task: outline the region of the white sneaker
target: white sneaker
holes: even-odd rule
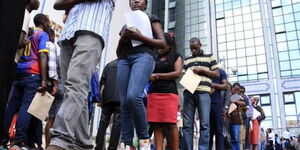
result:
[[[127,145],[124,144],[126,143],[120,143],[120,150],[131,150],[131,147]]]
[[[139,150],[151,150],[150,140],[148,139],[142,139],[144,140],[139,140]]]

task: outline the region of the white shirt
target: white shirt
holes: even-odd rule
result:
[[[288,139],[290,139],[291,135],[291,133],[287,131],[284,131],[283,134],[283,138]]]
[[[46,46],[49,50],[49,54],[48,67],[48,76],[49,78],[57,81],[58,80],[57,67],[58,59],[57,54],[57,50],[55,44],[50,41],[49,40],[46,44]]]
[[[25,10],[23,23],[22,30],[23,31],[28,35],[29,29],[30,18],[30,14],[28,10],[26,8]]]
[[[102,37],[103,41],[107,41],[108,37],[110,24],[113,10],[114,10],[115,4],[115,0],[102,0],[98,2],[86,2],[80,3],[74,6],[70,11],[67,19],[65,25],[63,32],[62,32],[60,41],[68,39],[68,40],[74,37],[76,31],[90,31],[95,33]]]

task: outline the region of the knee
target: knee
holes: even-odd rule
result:
[[[127,95],[127,101],[129,105],[134,106],[138,104],[142,103],[142,96],[138,96],[140,95],[135,93],[131,93]]]

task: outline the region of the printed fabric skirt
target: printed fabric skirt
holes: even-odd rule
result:
[[[150,93],[152,94],[148,94],[147,101],[147,118],[148,122],[157,123],[177,123],[177,117],[179,98],[177,94],[171,93]]]
[[[258,144],[259,138],[259,121],[256,119],[252,121],[252,130],[250,132],[250,144]]]

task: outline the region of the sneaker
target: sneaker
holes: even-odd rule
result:
[[[22,150],[18,145],[14,145],[10,147],[9,150]]]
[[[150,141],[149,139],[141,139],[143,140],[139,140],[139,150],[151,150]]]
[[[120,146],[120,150],[134,150],[134,147],[127,145],[124,144],[126,143],[121,143]]]

